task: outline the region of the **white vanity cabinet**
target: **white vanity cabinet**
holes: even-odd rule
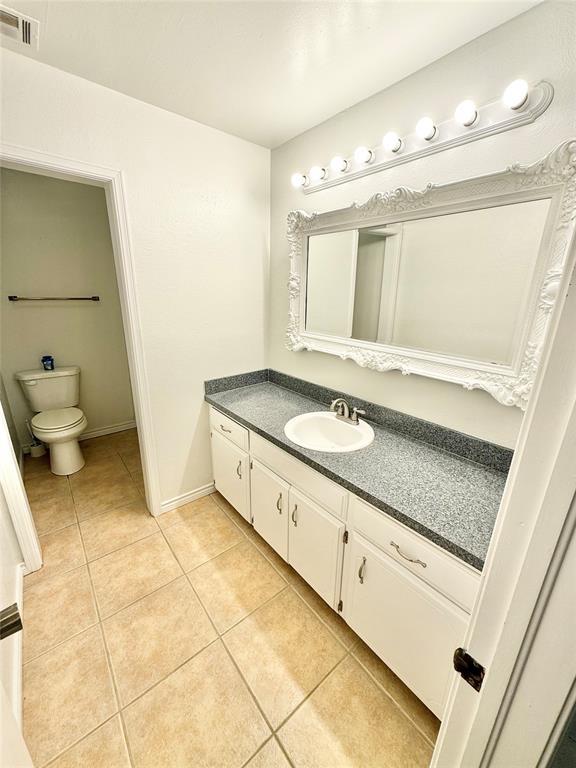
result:
[[[480,574],[461,560],[311,468],[274,444],[211,409],[212,452],[216,487],[283,559],[287,561],[328,604],[340,612],[347,623],[402,680],[438,717],[442,716],[453,672],[452,655],[462,642],[479,585]]]
[[[324,510],[296,489],[291,488],[289,502],[290,507],[289,528],[289,563],[315,590],[334,609],[338,603],[344,541],[345,523]]]
[[[330,606],[335,607],[338,602],[342,561],[344,522],[330,514],[257,460],[251,459],[251,505],[254,528],[315,590]]]
[[[283,480],[256,460],[252,460],[251,467],[251,495],[253,524],[255,529],[284,560],[288,560],[288,523],[289,497],[290,485]]]
[[[217,429],[212,422],[211,427],[211,447],[214,482],[216,488],[245,519],[250,521],[250,474],[249,469],[250,463],[249,454],[228,438],[223,436],[222,431]],[[246,429],[246,441],[248,441],[248,432]]]
[[[452,653],[461,644],[467,625],[467,614],[387,555],[376,548],[356,532],[351,532],[347,548],[343,584],[343,616],[347,623],[426,705],[438,717],[442,716],[452,674]]]

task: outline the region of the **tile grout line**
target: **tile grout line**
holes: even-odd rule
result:
[[[135,765],[124,719],[122,712],[119,692],[115,674],[106,638],[102,621],[102,616],[94,585],[91,571],[87,563],[87,570],[97,614],[99,621],[98,625],[106,659],[109,674],[116,702],[117,712],[130,764],[134,768]],[[86,553],[85,545],[80,526],[79,526],[80,537],[85,557]],[[74,501],[74,507],[76,512],[76,504]]]
[[[436,745],[417,723],[394,697],[391,692],[386,689],[376,678],[372,673],[355,654],[354,649],[350,649],[350,655],[355,661],[369,677],[374,684],[385,694],[399,711],[411,724],[433,749]]]
[[[335,639],[345,648],[347,652],[361,667],[369,676],[370,678],[387,697],[399,711],[410,723],[432,748],[436,745],[425,733],[419,725],[405,710],[396,700],[392,695],[371,673],[354,654],[354,650],[362,639],[358,635],[356,641],[349,648],[343,643],[330,626],[316,610],[306,600],[298,591],[290,581],[287,581],[288,585],[297,596],[312,612],[330,632]],[[217,505],[237,526],[241,530],[245,537],[272,566],[280,576],[286,580],[286,578],[275,565],[249,536],[236,522],[228,511],[224,506],[219,504],[217,497],[214,501]],[[237,626],[242,620],[233,626]]]
[[[122,719],[120,715],[119,699],[117,693],[110,661],[104,638],[99,609],[91,576],[86,562],[76,568],[86,567],[91,591],[92,598],[97,617],[97,621],[93,624],[58,644],[54,648],[59,647],[69,640],[82,634],[92,628],[98,627],[104,649],[109,677],[112,684],[116,706],[116,711],[112,715],[96,725],[94,728],[84,733],[75,741],[68,745],[62,750],[48,760],[43,766],[47,766],[59,758],[66,752],[71,749],[112,719],[118,715],[122,724]],[[86,554],[83,540],[80,530],[79,532],[81,544],[85,558]],[[131,765],[133,766],[127,741],[124,735]],[[52,648],[35,658],[39,658],[52,650]],[[68,486],[70,483],[69,476],[67,476]],[[74,511],[76,516],[76,509],[74,504]],[[71,569],[68,573],[75,569]]]
[[[215,642],[219,641],[225,652],[228,656],[233,666],[236,670],[249,695],[253,701],[257,709],[260,713],[270,732],[270,737],[264,741],[248,759],[246,765],[260,750],[270,739],[274,737],[274,729],[263,709],[241,671],[223,639],[223,635],[219,630],[194,586],[191,581],[188,574],[193,571],[184,573],[189,584],[212,626],[216,634]],[[284,592],[286,588],[285,586],[283,589],[267,601],[268,602]],[[243,621],[245,617],[235,625],[236,626]],[[289,760],[290,765],[293,766],[292,760]],[[239,542],[236,547],[244,542]],[[215,506],[219,509],[219,504]],[[229,551],[232,547],[225,551]],[[247,540],[249,538],[245,536]]]
[[[223,636],[234,627],[221,634],[212,620],[199,595],[191,584],[200,602],[204,608],[214,627],[224,648],[255,703],[257,707],[271,731],[273,737],[277,738],[279,745],[286,756],[291,766],[294,765],[287,751],[277,735],[277,731],[281,728],[325,680],[347,657],[351,655],[351,651],[344,646],[344,644],[337,640],[345,652],[343,656],[321,679],[307,695],[290,713],[280,724],[277,728],[274,728],[252,689],[227,645]],[[287,586],[263,604],[269,603],[285,592],[287,588],[291,588],[291,586],[287,581]],[[266,742],[264,742],[249,759],[248,762],[260,751]],[[309,607],[305,602],[298,594],[297,596],[308,609]],[[241,624],[249,616],[246,616],[234,626]],[[263,606],[260,606],[249,615],[254,613]],[[291,590],[296,594],[295,590]]]
[[[230,632],[259,610],[264,607],[284,593],[291,586],[286,582],[284,586],[277,592],[251,611],[235,622],[222,632],[221,631],[221,636],[224,642],[224,637]]]
[[[266,553],[259,548],[258,543],[252,540],[248,534],[244,532],[240,526],[233,519],[226,510],[220,507],[228,516],[244,535],[245,537],[267,561],[274,569],[287,583],[297,595],[314,614],[336,639],[340,643],[348,650],[347,646],[340,639],[334,631],[315,608],[307,602],[304,598],[269,557],[268,557]],[[289,567],[292,567],[287,563],[285,564]],[[360,640],[359,636],[355,636]],[[298,572],[294,571],[295,575]]]
[[[289,754],[281,739],[279,732],[305,704],[332,674],[335,673],[339,666],[345,662],[350,656],[350,651],[347,651],[344,655],[321,679],[309,692],[297,706],[291,711],[289,715],[284,718],[275,730],[274,734],[285,752]]]
[[[226,653],[230,659],[240,678],[243,683],[270,731],[271,737],[274,732],[271,724],[251,688],[248,684],[225,643],[222,635],[215,624],[201,598],[186,574],[186,577],[192,589],[217,635],[217,640],[219,640]],[[250,758],[251,759],[261,748],[265,742],[264,741]]]
[[[276,743],[288,762],[291,768],[295,768],[295,764],[292,759],[283,743],[281,742],[279,737],[277,733],[274,733],[273,737]]]
[[[56,755],[50,759],[48,763],[45,763],[38,768],[49,768],[56,761],[84,740],[92,735],[100,728],[107,724],[116,717],[118,717],[120,713],[116,711],[114,714],[107,718],[102,722],[68,746]],[[87,768],[91,768],[89,765]]]
[[[148,688],[140,693],[123,706],[120,712],[124,712],[137,702],[164,682],[176,672],[198,656],[204,651],[221,639],[218,635],[208,643],[176,666],[176,667],[156,681]]]
[[[402,715],[415,729],[428,745],[434,748],[434,744],[418,725],[398,703],[392,695],[372,674],[356,656],[357,641],[348,646],[340,639],[325,620],[305,598],[274,562],[232,515],[239,515],[236,511],[227,509],[219,502],[216,493],[207,494],[215,508],[221,511],[242,535],[243,539],[188,571],[184,569],[164,532],[182,520],[162,528],[153,515],[158,530],[143,537],[88,561],[84,538],[80,524],[122,507],[112,507],[80,521],[71,488],[71,481],[68,475],[68,487],[73,506],[76,522],[48,532],[55,533],[77,524],[85,562],[70,569],[50,575],[46,580],[72,572],[86,566],[93,600],[96,609],[97,621],[26,662],[34,661],[69,640],[98,625],[103,644],[116,701],[117,711],[112,715],[54,757],[50,758],[50,763],[118,715],[131,765],[135,765],[124,719],[124,711],[209,647],[219,640],[270,731],[270,735],[247,761],[245,767],[270,741],[274,740],[292,767],[293,763],[278,735],[278,731],[283,727],[326,680],[347,658],[351,657],[368,676],[370,680],[391,702]],[[308,610],[321,622],[344,650],[344,655],[322,678],[280,724],[274,728],[240,669],[226,643],[225,636],[260,609],[284,593],[288,587]],[[104,622],[126,609],[176,581],[183,575],[216,634],[215,638],[185,660],[128,703],[122,706],[116,675],[109,650],[104,629]],[[260,605],[221,632],[217,627],[191,581],[190,575],[203,565],[246,543],[247,541],[258,554],[262,556],[284,582],[284,586]],[[149,592],[103,618],[96,596],[90,564],[153,536],[162,532],[162,536],[181,572],[177,577]],[[115,451],[132,479],[131,474],[121,454]]]
[[[246,768],[256,755],[258,755],[265,747],[269,743],[274,740],[274,735],[272,732],[270,735],[257,750],[254,754],[253,754],[244,762],[243,762],[239,768]]]

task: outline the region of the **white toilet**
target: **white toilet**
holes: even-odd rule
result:
[[[42,442],[49,446],[50,453],[51,471],[58,475],[68,475],[80,471],[85,462],[77,440],[88,425],[87,419],[81,409],[76,407],[79,401],[79,390],[80,370],[79,366],[70,366],[48,371],[42,369],[17,372],[14,377],[19,381],[31,409],[36,413],[31,422],[33,434]]]

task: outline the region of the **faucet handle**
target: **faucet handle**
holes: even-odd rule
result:
[[[358,424],[358,416],[365,416],[367,411],[353,407],[351,419],[353,421]]]

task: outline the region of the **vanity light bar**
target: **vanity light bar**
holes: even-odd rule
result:
[[[431,116],[424,116],[417,123],[414,133],[402,137],[392,130],[384,135],[381,145],[376,147],[358,146],[351,157],[334,156],[329,164],[313,166],[307,174],[297,172],[292,175],[292,185],[307,194],[339,184],[429,155],[519,127],[533,122],[546,111],[553,98],[554,92],[552,85],[544,80],[532,87],[524,80],[516,80],[508,85],[500,99],[479,107],[470,99],[463,100],[456,108],[453,118],[437,124]]]

